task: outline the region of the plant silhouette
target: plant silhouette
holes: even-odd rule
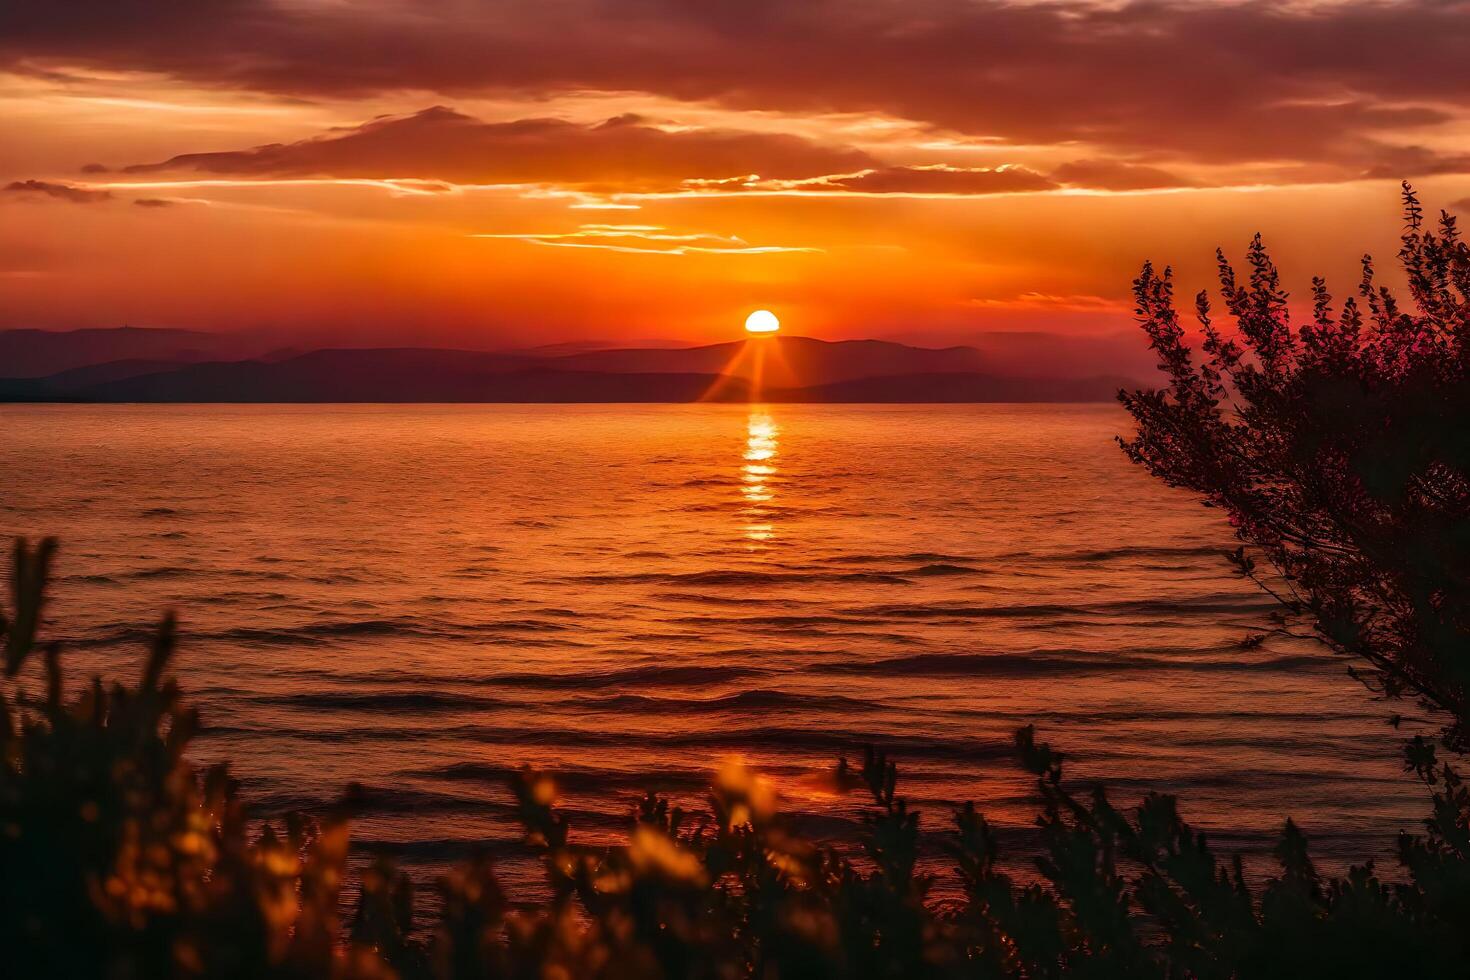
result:
[[[1243,283],[1222,252],[1217,254],[1220,293],[1232,326],[1223,330],[1213,318],[1207,292],[1194,301],[1203,341],[1193,351],[1175,304],[1171,272],[1145,265],[1134,285],[1138,318],[1169,379],[1165,388],[1119,394],[1138,426],[1136,437],[1120,440],[1128,455],[1168,483],[1202,493],[1209,504],[1223,509],[1245,543],[1230,559],[1335,647],[1360,658],[1367,668],[1358,675],[1387,695],[1409,694],[1446,714],[1445,738],[1458,751],[1470,747],[1470,252],[1452,215],[1442,211],[1436,232],[1427,228],[1419,199],[1406,182],[1402,192],[1405,220],[1398,257],[1413,305],[1402,306],[1392,290],[1377,283],[1373,260],[1365,255],[1358,292],[1336,311],[1324,280],[1313,279],[1311,319],[1295,330],[1279,274],[1258,234],[1247,251],[1248,277]],[[1256,565],[1259,553],[1277,573],[1268,579]]]

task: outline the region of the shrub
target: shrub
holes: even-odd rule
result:
[[[1168,483],[1195,491],[1226,512],[1241,539],[1266,557],[1279,575],[1268,582],[1244,547],[1231,556],[1238,568],[1312,623],[1323,640],[1366,661],[1365,682],[1390,695],[1410,694],[1444,713],[1448,744],[1461,751],[1470,746],[1470,372],[1470,248],[1462,241],[1453,216],[1442,211],[1437,232],[1427,229],[1419,200],[1407,183],[1402,187],[1406,221],[1399,258],[1413,305],[1402,307],[1391,290],[1376,283],[1373,261],[1365,255],[1358,298],[1348,298],[1336,313],[1324,281],[1313,280],[1311,319],[1295,330],[1277,269],[1258,235],[1247,250],[1248,281],[1218,252],[1220,294],[1232,326],[1225,331],[1214,322],[1206,292],[1194,303],[1203,337],[1196,360],[1175,307],[1172,275],[1146,264],[1134,285],[1138,317],[1170,380],[1164,388],[1119,394],[1138,426],[1137,436],[1120,441],[1128,455]]]

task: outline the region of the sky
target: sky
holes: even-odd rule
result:
[[[961,343],[984,332],[1043,331],[1104,337],[1132,331],[1129,285],[1144,258],[1175,266],[1184,291],[1209,285],[1216,245],[1239,255],[1253,232],[1262,231],[1296,293],[1319,273],[1346,296],[1365,250],[1389,260],[1399,228],[1397,181],[1410,178],[1433,209],[1470,198],[1470,3],[1447,0],[1284,2],[862,0],[5,0],[0,22],[0,327],[158,326],[253,332],[301,343],[424,343],[495,347],[584,340],[709,342],[736,338],[749,310],[774,309],[788,332],[826,338],[883,337],[925,344]]]

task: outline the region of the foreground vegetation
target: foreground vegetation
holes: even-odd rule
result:
[[[1286,821],[1272,874],[1255,884],[1184,821],[1173,797],[1153,794],[1132,810],[1118,810],[1101,789],[1079,796],[1063,777],[1062,758],[1023,729],[1016,734],[1017,760],[1037,777],[1039,854],[1024,880],[1002,871],[992,828],[972,804],[923,826],[925,842],[942,838],[954,901],[936,901],[936,880],[920,870],[921,819],[898,793],[895,764],[871,748],[853,776],[870,799],[859,856],[793,834],[762,783],[734,770],[713,781],[705,812],[688,814],[649,794],[630,816],[625,847],[579,847],[546,776],[525,770],[510,783],[529,846],[542,856],[546,896],[506,896],[487,863],[477,861],[440,880],[438,921],[417,925],[412,884],[386,863],[365,872],[353,913],[341,915],[351,799],[316,815],[254,825],[223,765],[197,772],[185,758],[199,721],[168,674],[175,643],[173,620],[162,621],[137,684],[93,682],[68,695],[58,645],[45,639],[43,611],[54,542],[15,550],[8,607],[0,611],[6,681],[0,688],[0,965],[4,976],[136,978],[767,978],[1332,977],[1465,976],[1470,963],[1470,790],[1422,737],[1406,744],[1405,765],[1426,787],[1431,809],[1419,834],[1401,834],[1391,882],[1366,865],[1339,879],[1317,873],[1303,833]],[[1147,268],[1136,284],[1140,316],[1171,377],[1167,389],[1124,395],[1140,426],[1127,452],[1167,480],[1208,495],[1278,572],[1268,581],[1243,549],[1235,560],[1330,642],[1363,658],[1386,693],[1416,695],[1448,717],[1451,747],[1467,743],[1467,558],[1470,554],[1466,373],[1470,360],[1470,255],[1446,216],[1436,237],[1425,232],[1412,193],[1403,257],[1419,311],[1406,314],[1364,274],[1370,325],[1351,301],[1336,318],[1319,283],[1313,325],[1293,334],[1278,277],[1263,247],[1253,246],[1248,287],[1221,261],[1221,283],[1241,340],[1217,332],[1202,301],[1205,361],[1195,368],[1173,305],[1170,277]]]
[[[631,816],[627,846],[600,850],[577,846],[547,777],[527,770],[511,781],[528,844],[541,854],[551,898],[516,911],[486,862],[474,862],[438,882],[442,911],[432,927],[416,930],[412,884],[384,863],[364,873],[355,914],[339,916],[348,848],[349,800],[321,815],[252,828],[225,766],[195,772],[185,757],[199,721],[168,674],[175,643],[172,620],[161,623],[138,683],[92,684],[67,698],[58,646],[37,639],[53,543],[16,548],[9,615],[0,615],[7,681],[0,697],[0,945],[7,976],[138,978],[589,978],[1461,976],[1470,941],[1463,928],[1470,898],[1470,797],[1455,771],[1419,740],[1406,761],[1430,789],[1434,808],[1423,835],[1402,837],[1398,856],[1408,883],[1389,886],[1363,867],[1343,879],[1323,879],[1311,865],[1304,836],[1289,821],[1276,851],[1280,872],[1253,890],[1237,860],[1223,863],[1182,819],[1172,797],[1151,794],[1132,813],[1117,810],[1100,789],[1083,799],[1066,787],[1060,756],[1034,741],[1030,728],[1017,732],[1018,759],[1037,776],[1042,854],[1029,884],[1002,872],[991,827],[972,804],[957,810],[942,837],[962,900],[942,905],[929,899],[934,880],[918,871],[921,818],[898,793],[896,768],[880,751],[866,751],[858,780],[871,798],[859,859],[785,830],[767,789],[741,772],[726,772],[711,787],[708,812],[690,815],[649,794]],[[30,700],[18,685],[23,674],[39,673],[44,693]]]

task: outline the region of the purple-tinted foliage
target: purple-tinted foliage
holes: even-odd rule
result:
[[[1462,241],[1453,216],[1442,212],[1437,231],[1426,227],[1420,202],[1407,182],[1402,188],[1406,220],[1399,256],[1412,303],[1402,306],[1392,290],[1377,284],[1372,260],[1365,255],[1359,293],[1336,310],[1323,280],[1313,280],[1311,321],[1294,327],[1277,270],[1258,235],[1247,250],[1248,282],[1242,283],[1223,253],[1218,253],[1220,294],[1232,328],[1223,330],[1212,318],[1209,297],[1201,291],[1195,303],[1204,341],[1192,349],[1176,310],[1171,272],[1146,265],[1134,285],[1138,317],[1169,381],[1162,389],[1119,394],[1138,426],[1136,437],[1119,440],[1128,456],[1168,483],[1197,492],[1225,511],[1240,538],[1268,560],[1280,577],[1268,583],[1244,548],[1230,556],[1239,569],[1275,593],[1294,612],[1310,618],[1321,638],[1371,666],[1358,676],[1389,695],[1412,695],[1446,714],[1446,743],[1462,751],[1470,745],[1470,359],[1470,248]]]

